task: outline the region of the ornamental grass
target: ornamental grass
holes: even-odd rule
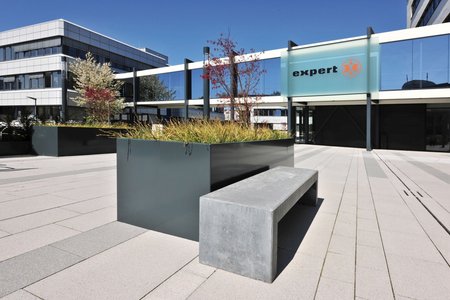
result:
[[[165,125],[156,129],[149,125],[138,124],[123,133],[116,133],[117,137],[125,138],[151,140],[166,141],[175,141],[187,143],[201,143],[212,144],[257,141],[266,140],[274,140],[291,138],[289,134],[283,131],[276,131],[265,127],[254,128],[234,122],[207,121],[201,120],[194,120],[189,122],[175,121],[170,121]]]
[[[85,123],[53,123],[47,122],[49,123],[36,124],[40,126],[55,127],[65,127],[86,128],[90,128],[109,129],[127,129],[131,128],[128,124],[124,123],[105,123],[101,122]]]

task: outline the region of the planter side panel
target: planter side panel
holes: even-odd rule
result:
[[[186,146],[182,143],[150,141],[126,139],[117,139],[117,177],[118,221],[124,222],[149,229],[198,241],[199,219],[199,197],[210,192],[209,168],[210,164],[210,145],[195,144]]]
[[[275,140],[239,143],[219,144],[211,145],[211,191],[216,190],[274,167],[283,166],[294,167],[294,143],[293,139],[286,139],[282,140]]]
[[[1,141],[0,144],[0,156],[15,155],[20,155],[29,154],[31,149],[31,142],[29,141]]]
[[[116,145],[115,138],[111,138],[104,136],[105,134],[101,129],[95,128],[81,128],[59,127],[59,139],[58,150],[59,156],[80,155],[110,153],[116,153]],[[110,130],[109,128],[104,130]]]
[[[34,153],[38,155],[54,156],[58,156],[58,127],[33,126],[32,133],[32,148]]]

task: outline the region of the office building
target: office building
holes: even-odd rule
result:
[[[169,57],[147,48],[139,49],[72,23],[61,19],[38,24],[0,32],[0,117],[6,118],[6,116],[15,118],[24,113],[33,113],[36,104],[38,117],[45,120],[52,118],[65,120],[76,119],[80,117],[80,109],[73,100],[76,94],[72,87],[68,70],[68,64],[76,58],[84,58],[87,52],[91,52],[99,63],[109,62],[116,73],[132,71],[134,69],[141,70],[167,66]]]
[[[258,54],[261,63],[266,72],[261,79],[259,89],[260,98],[253,110],[252,118],[254,123],[268,124],[275,129],[287,128],[297,135],[297,141],[314,144],[389,149],[424,150],[450,152],[450,64],[449,59],[450,23],[446,23],[381,33],[373,33],[370,29],[366,35],[344,39],[297,46],[293,43],[287,48],[265,51]],[[139,108],[152,107],[177,109],[202,107],[204,103],[202,71],[204,61],[198,61],[179,65],[119,74],[115,78],[122,80],[140,82],[157,78],[170,92],[170,98],[156,101],[140,90],[135,99],[135,103]],[[210,107],[223,107],[223,100],[217,91],[210,89]],[[127,104],[133,107],[132,98]]]
[[[450,22],[450,0],[407,0],[407,27],[410,28],[443,23]]]

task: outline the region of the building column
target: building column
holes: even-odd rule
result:
[[[138,121],[137,114],[137,103],[139,95],[138,96],[139,90],[139,78],[137,77],[136,68],[133,67],[133,76],[132,80],[133,90],[133,105],[132,114],[130,115],[130,119],[132,123],[136,122]]]
[[[68,89],[67,84],[68,86],[68,80],[67,59],[66,57],[62,57],[61,61],[62,65],[61,80],[61,93],[62,91],[61,100],[60,123],[64,123],[66,121],[67,115],[67,93]]]
[[[203,117],[206,121],[210,119],[210,81],[207,68],[206,69],[206,65],[209,60],[210,48],[206,46],[206,47],[203,48],[204,59],[203,74]]]
[[[293,101],[292,97],[288,96],[287,98],[288,104],[288,117],[287,115],[288,121],[288,129],[289,135],[290,133],[292,137],[295,137],[296,129],[296,113],[295,108],[293,105]],[[294,47],[298,45],[289,39],[288,43],[288,47],[287,51],[291,51],[293,46]]]
[[[374,32],[372,28],[368,26],[367,31],[367,54],[366,52],[367,58],[367,89],[366,116],[366,150],[371,152],[372,148],[372,104],[370,84],[370,52],[371,54],[370,47],[370,42],[371,36]]]
[[[185,99],[184,104],[185,114],[184,112],[184,117],[186,121],[189,120],[189,100],[192,99],[192,72],[188,67],[189,63],[190,63],[194,62],[186,58],[184,60],[184,97]]]

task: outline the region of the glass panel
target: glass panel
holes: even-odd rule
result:
[[[53,72],[52,73],[52,88],[57,88],[61,87],[61,72],[57,71]]]
[[[192,99],[202,99],[203,97],[203,80],[202,75],[203,73],[203,69],[195,69],[193,70],[192,71]]]
[[[6,47],[5,50],[5,60],[11,60],[12,58],[12,51],[11,47]]]
[[[0,48],[0,61],[4,61],[5,60],[5,56],[4,58],[5,54],[5,49],[4,48]]]
[[[181,72],[177,72],[140,77],[139,91],[140,97],[140,101],[155,101],[176,100],[180,100],[184,99],[184,72],[180,71]]]
[[[395,42],[381,45],[380,56],[381,54],[380,63],[381,90],[397,90],[402,89],[403,85],[412,80],[412,40],[407,41]]]
[[[449,53],[448,48],[449,40],[449,36],[439,36],[414,40],[413,41],[413,81],[410,85],[404,88],[423,88],[444,87],[448,87]]]
[[[276,96],[281,94],[281,75],[280,58],[273,58],[275,59],[261,60],[262,68],[266,72],[262,76],[258,88],[258,94],[266,96]]]
[[[441,36],[383,44],[381,48],[381,90],[421,89],[449,87],[449,35]]]

